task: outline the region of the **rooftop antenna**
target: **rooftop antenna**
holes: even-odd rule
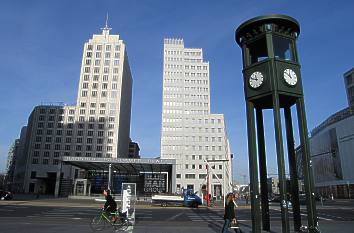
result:
[[[109,35],[109,31],[113,28],[109,28],[108,25],[108,13],[107,11],[106,18],[105,26],[106,27],[102,28],[101,27],[102,33],[105,37]]]

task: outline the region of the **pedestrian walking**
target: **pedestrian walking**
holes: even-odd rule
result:
[[[225,208],[224,215],[224,224],[222,229],[222,233],[228,233],[228,229],[231,228],[237,233],[242,233],[241,229],[239,227],[238,223],[236,219],[235,207],[236,207],[235,201],[235,197],[233,193],[229,193],[226,198]]]

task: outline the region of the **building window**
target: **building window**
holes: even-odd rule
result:
[[[195,179],[195,174],[185,174],[185,179]]]
[[[268,59],[268,55],[267,48],[266,39],[265,37],[252,42],[252,44],[248,45],[249,55],[249,59],[248,63],[251,64],[267,59]]]
[[[32,164],[38,164],[38,160],[39,159],[35,158],[32,160]]]
[[[39,151],[33,151],[33,155],[34,157],[38,157],[39,155]]]
[[[103,139],[101,138],[97,138],[97,144],[103,144]]]
[[[47,159],[43,159],[42,163],[44,164],[48,164],[49,160]]]
[[[176,178],[179,179],[181,178],[181,174],[176,174]]]
[[[82,97],[87,97],[87,91],[82,91],[81,94]]]

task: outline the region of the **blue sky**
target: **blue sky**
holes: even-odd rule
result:
[[[244,95],[243,91],[241,51],[234,40],[234,31],[244,21],[255,16],[278,13],[292,16],[300,22],[301,31],[298,43],[298,50],[300,57],[309,131],[336,111],[347,107],[343,78],[343,73],[354,67],[354,21],[353,17],[354,1],[344,0],[339,2],[327,0],[317,1],[253,0],[213,1],[158,0],[102,1],[47,1],[43,0],[21,1],[13,0],[0,3],[0,73],[0,170],[4,170],[9,146],[19,135],[21,127],[27,124],[28,117],[33,107],[42,103],[54,102],[75,103],[79,77],[83,45],[95,33],[100,33],[100,29],[104,24],[107,11],[109,15],[109,26],[113,28],[111,33],[120,35],[126,44],[134,81],[131,130],[131,137],[140,144],[142,157],[154,157],[159,156],[161,116],[163,37],[183,38],[187,47],[203,48],[204,59],[210,62],[211,96],[211,108],[213,113],[224,113],[232,151],[235,155],[234,164],[234,178],[243,181],[242,175],[248,173],[247,138]],[[276,173],[276,163],[272,115],[268,111],[265,116],[268,164],[270,172]]]

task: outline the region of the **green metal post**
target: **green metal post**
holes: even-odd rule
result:
[[[305,190],[306,194],[307,204],[308,228],[310,233],[316,233],[320,232],[318,225],[315,197],[314,188],[314,184],[312,172],[312,166],[310,158],[310,151],[307,130],[307,126],[305,110],[304,99],[303,97],[298,99],[296,103],[297,109],[300,138],[302,153],[302,158],[304,177]]]
[[[275,128],[276,146],[277,153],[278,171],[279,185],[281,202],[280,204],[282,220],[282,232],[284,233],[288,233],[290,232],[288,215],[288,208],[286,190],[286,182],[285,169],[284,156],[283,145],[282,134],[280,114],[280,110],[279,97],[277,92],[276,92],[272,94],[273,104],[274,124]]]
[[[260,178],[261,197],[262,221],[263,230],[268,231],[270,231],[270,227],[269,206],[268,194],[267,175],[267,167],[265,147],[264,130],[263,117],[263,113],[261,108],[256,108],[257,129],[258,147],[259,164]]]
[[[296,231],[300,231],[301,223],[300,207],[299,198],[299,194],[298,179],[296,162],[294,144],[293,128],[292,123],[291,108],[289,107],[285,107],[284,110],[285,121],[287,141],[289,167],[291,184],[291,199],[293,212],[294,226],[294,230]]]
[[[261,233],[261,225],[260,223],[261,219],[260,210],[259,195],[258,178],[258,174],[256,144],[255,127],[254,106],[252,102],[246,100],[247,123],[248,139],[249,163],[250,185],[251,206],[252,212],[252,233]]]

